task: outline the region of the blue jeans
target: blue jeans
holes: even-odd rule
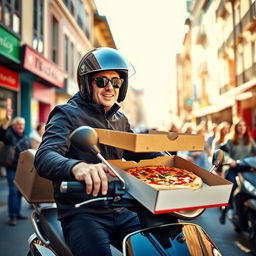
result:
[[[64,237],[74,256],[85,256],[83,255],[92,256],[111,256],[110,244],[111,244],[121,251],[122,247],[122,241],[125,236],[131,232],[135,231],[141,228],[139,220],[136,213],[130,211],[124,208],[120,209],[117,209],[110,213],[104,214],[98,214],[80,213],[67,218],[61,220]]]
[[[8,201],[8,207],[9,217],[16,217],[20,215],[21,203],[21,194],[14,183],[14,179],[16,174],[16,171],[12,169],[7,168],[7,177],[9,190]]]

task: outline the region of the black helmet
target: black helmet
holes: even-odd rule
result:
[[[90,51],[86,53],[86,54],[81,60],[78,66],[77,75],[78,84],[80,93],[81,93],[82,97],[92,97],[92,89],[89,83],[89,79],[88,78],[96,72],[111,70],[117,71],[119,73],[120,77],[124,79],[124,81],[119,91],[119,95],[117,101],[120,102],[124,100],[126,95],[128,84],[128,75],[130,76],[134,74],[135,70],[125,57],[116,50],[112,48],[103,47],[97,48]]]

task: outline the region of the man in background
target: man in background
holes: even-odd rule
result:
[[[31,148],[30,141],[28,137],[24,135],[25,125],[25,119],[22,117],[15,117],[12,121],[12,114],[13,110],[9,107],[6,111],[6,115],[5,119],[3,123],[0,127],[0,138],[6,145],[10,145],[14,147],[15,151],[13,163],[8,167],[6,169],[6,175],[8,183],[9,190],[8,201],[8,209],[9,219],[8,224],[11,226],[15,226],[17,223],[17,219],[26,219],[27,217],[22,215],[20,211],[21,209],[21,194],[17,188],[14,183],[14,177],[15,179],[17,165],[20,152],[25,150]]]

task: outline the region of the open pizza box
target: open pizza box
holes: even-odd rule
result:
[[[228,202],[232,187],[232,183],[184,159],[177,156],[163,156],[148,160],[143,160],[138,163],[131,161],[113,160],[109,161],[114,168],[126,182],[127,191],[143,205],[153,213],[157,214],[160,213],[165,213],[175,211],[191,210],[191,209],[215,207],[226,206]],[[196,190],[186,189],[164,190],[158,190],[150,186],[133,176],[123,170],[135,167],[149,166],[150,165],[159,165],[172,166],[180,168],[184,168],[189,171],[191,171],[202,178],[203,182],[203,186]]]
[[[200,135],[192,134],[181,134],[165,132],[155,131],[148,134],[137,134],[125,132],[117,131],[102,129],[95,129],[98,134],[100,143],[116,147],[135,152],[146,152],[169,151],[199,151],[203,150],[204,146],[204,136]]]
[[[20,154],[16,171],[16,175],[14,181],[15,184],[19,190],[26,200],[30,203],[54,203],[53,192],[53,186],[51,181],[39,176],[36,171],[34,164],[34,159],[36,151],[35,149],[29,149],[20,153]]]

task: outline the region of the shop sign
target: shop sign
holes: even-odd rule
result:
[[[11,89],[18,90],[19,90],[19,74],[13,71],[8,69],[1,66],[0,67],[0,85]]]
[[[50,104],[53,105],[55,100],[55,92],[53,87],[46,87],[46,86],[42,84],[37,82],[33,82],[33,98],[37,100],[46,104]]]
[[[17,63],[20,63],[19,56],[19,49],[20,41],[17,37],[13,35],[1,26],[0,27],[0,54],[1,54],[8,58]]]
[[[59,68],[54,64],[45,58],[34,50],[27,46],[26,46],[25,50],[24,63],[24,68],[25,68],[30,71],[49,82],[58,87],[63,88],[64,86],[65,73]]]

